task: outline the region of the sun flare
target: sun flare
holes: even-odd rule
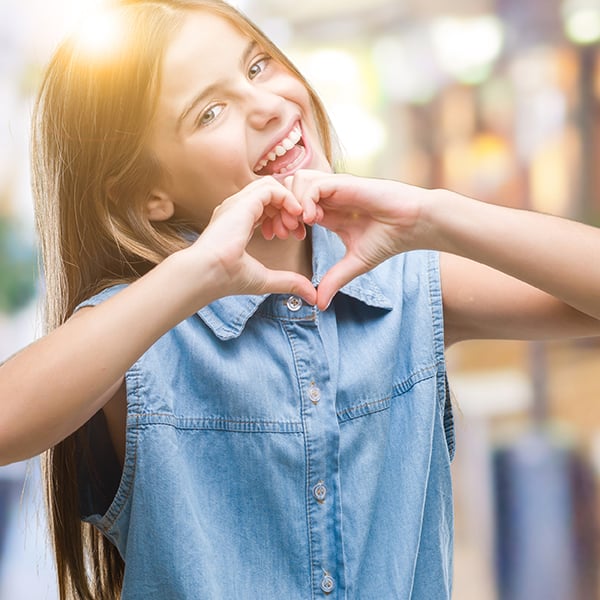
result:
[[[80,21],[75,30],[75,37],[81,50],[87,54],[101,58],[117,48],[121,39],[123,39],[122,32],[123,24],[121,18],[113,12],[103,11],[99,11],[88,15]]]

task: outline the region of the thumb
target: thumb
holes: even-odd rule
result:
[[[326,310],[331,302],[334,295],[345,285],[357,276],[368,271],[368,267],[355,256],[347,253],[342,259],[328,270],[318,285],[317,296],[317,305],[320,310]]]
[[[317,291],[312,283],[305,277],[299,274],[287,271],[269,270],[267,276],[265,283],[265,291],[272,293],[288,293],[302,297],[309,305],[315,305],[317,301]]]

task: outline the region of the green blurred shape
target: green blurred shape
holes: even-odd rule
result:
[[[16,312],[30,301],[35,296],[37,277],[37,260],[36,253],[33,247],[24,237],[20,228],[14,220],[0,215],[0,313],[11,314]]]

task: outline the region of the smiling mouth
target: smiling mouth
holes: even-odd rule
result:
[[[254,173],[260,176],[275,175],[285,175],[292,172],[303,160],[306,155],[306,149],[303,142],[302,135],[302,131],[299,123],[297,123],[287,136],[279,142],[266,154],[262,158],[254,168]]]

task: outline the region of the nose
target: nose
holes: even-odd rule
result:
[[[284,114],[285,99],[276,93],[256,86],[250,86],[246,99],[248,123],[254,128],[259,129],[263,129],[272,123],[281,121]]]

